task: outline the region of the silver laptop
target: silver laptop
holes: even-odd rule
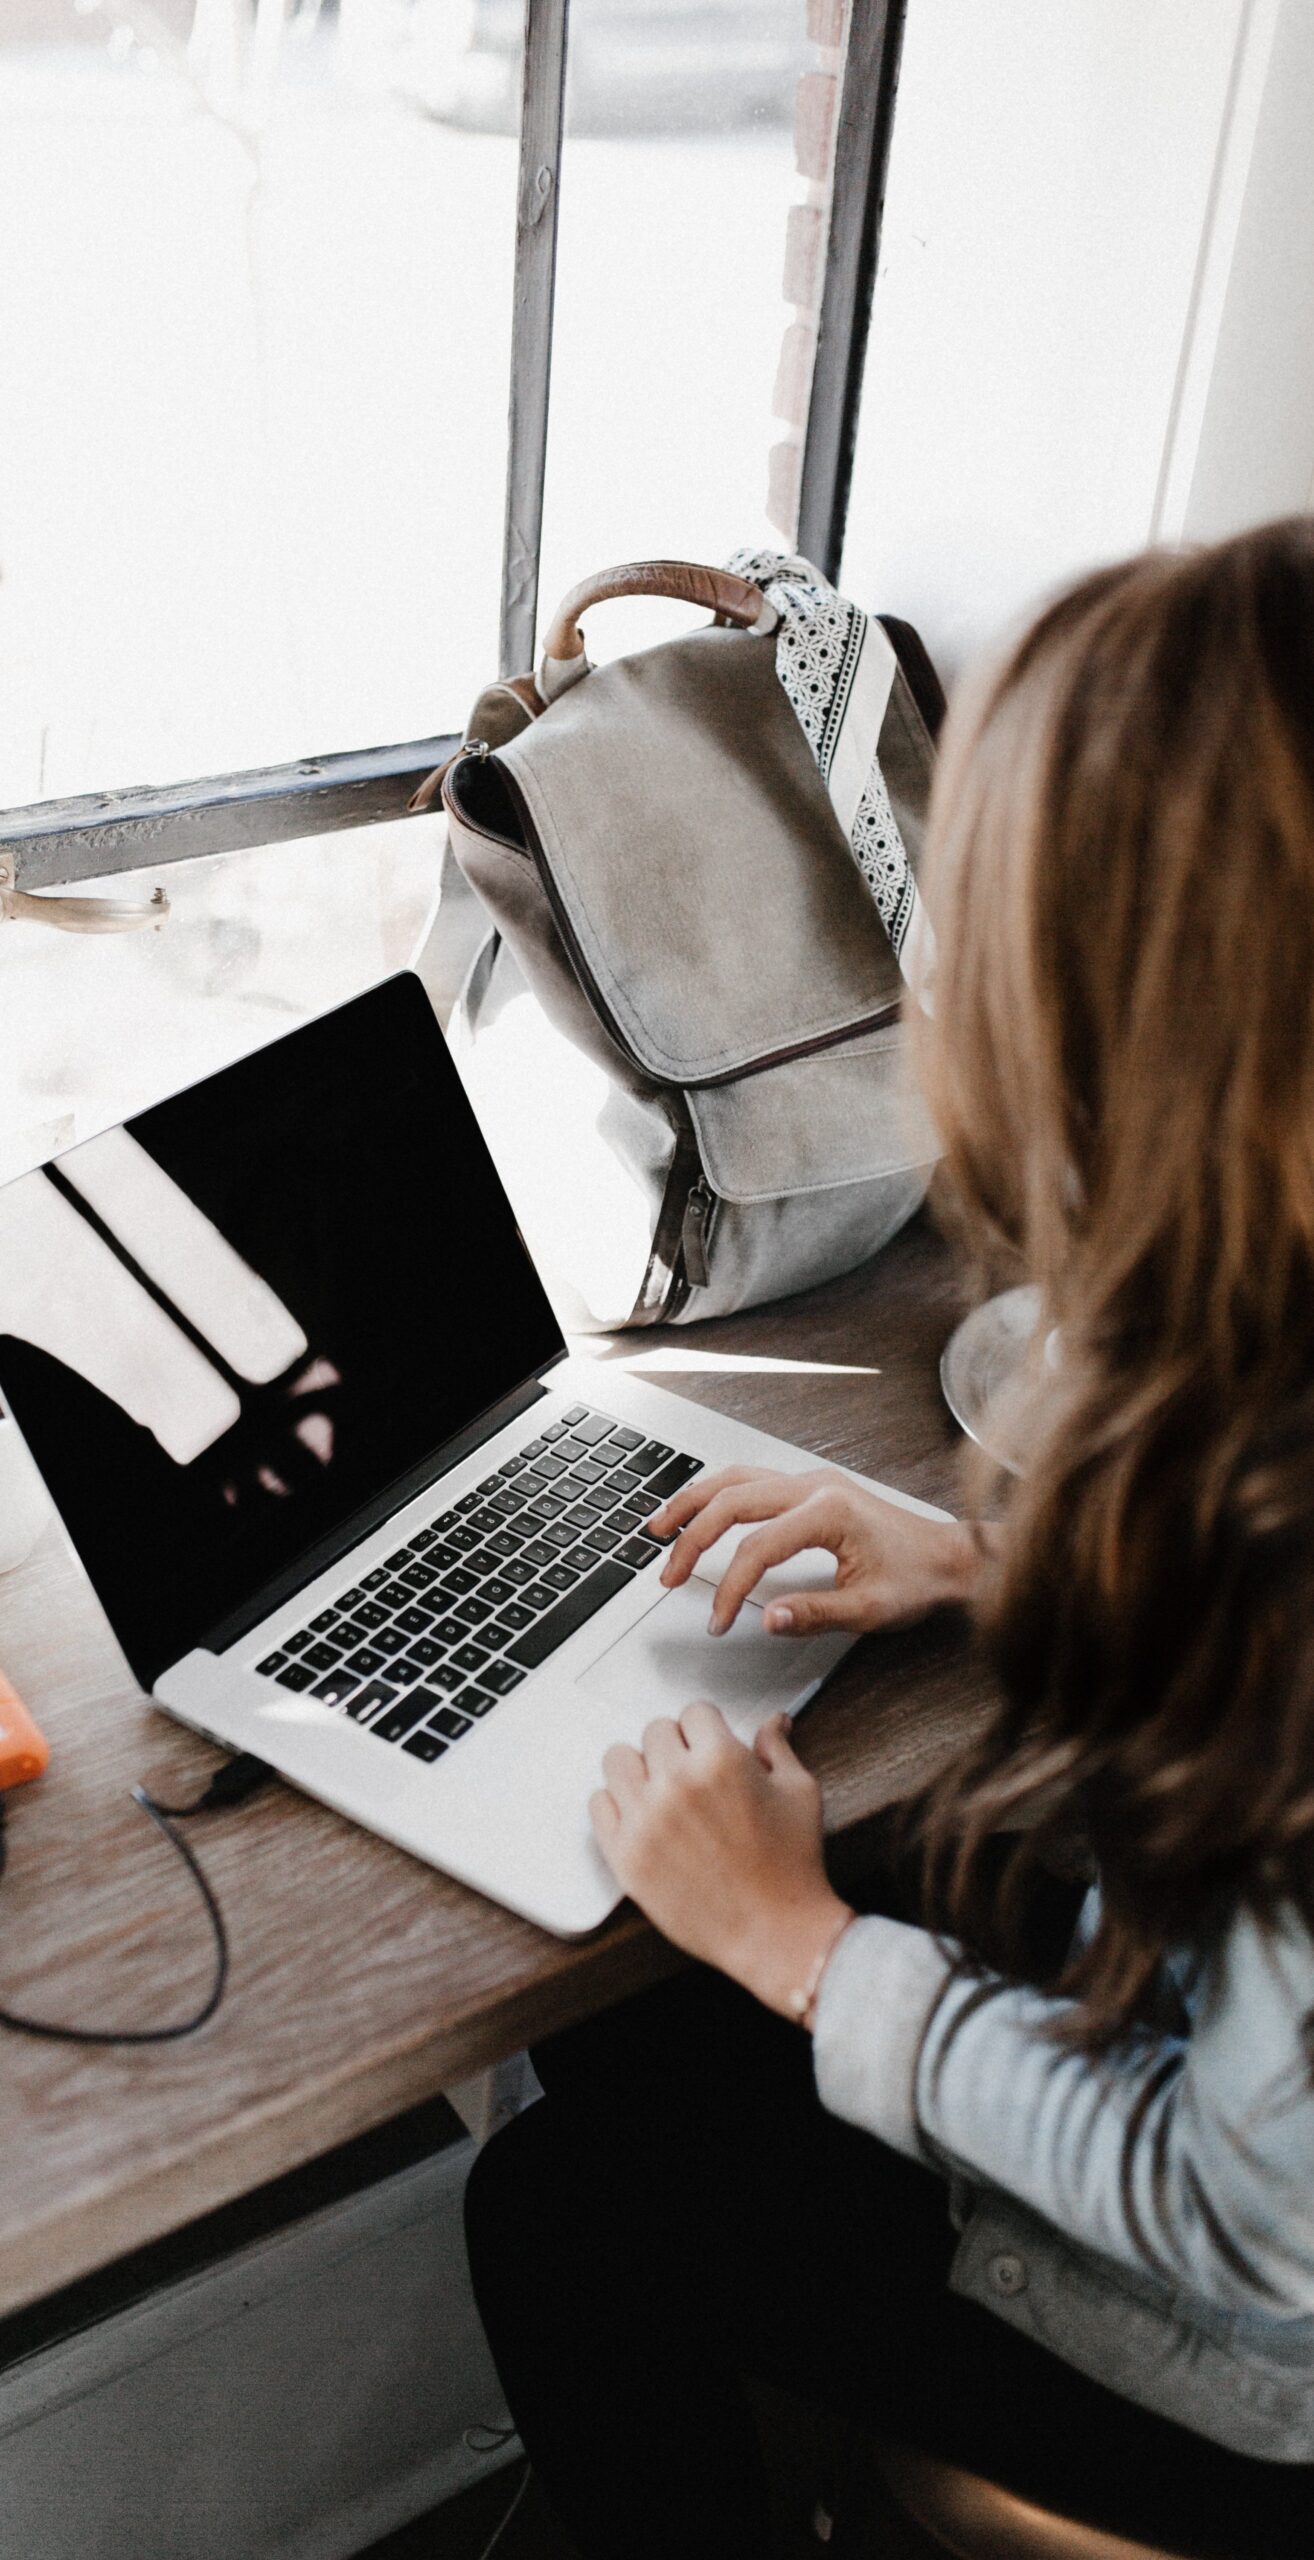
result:
[[[709,1597],[727,1556],[714,1550],[690,1585],[668,1594],[645,1523],[661,1499],[703,1469],[734,1462],[802,1468],[805,1454],[603,1362],[570,1357],[419,980],[402,974],[0,1190],[0,1385],[136,1677],[165,1709],[228,1749],[257,1753],[309,1794],[552,1930],[571,1935],[598,1925],[620,1896],[592,1840],[586,1808],[606,1746],[699,1696],[715,1700],[745,1740],[772,1711],[799,1709],[847,1647],[846,1637],[775,1641],[762,1632],[763,1588],[728,1638],[708,1636]],[[829,1557],[794,1561],[778,1588],[834,1574]]]

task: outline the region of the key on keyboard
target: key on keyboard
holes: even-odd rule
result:
[[[683,1486],[693,1476],[701,1472],[702,1462],[692,1457],[676,1456],[647,1482],[646,1493],[655,1509]]]
[[[390,1743],[400,1742],[418,1725],[424,1722],[428,1710],[423,1691],[413,1691],[409,1696],[399,1701],[373,1722],[369,1728],[371,1733]]]
[[[347,1714],[354,1721],[365,1721],[377,1708],[392,1704],[397,1693],[391,1688],[378,1680],[368,1684],[347,1701]]]
[[[425,1726],[406,1737],[401,1746],[402,1750],[425,1763],[431,1763],[444,1755],[449,1745]]]
[[[601,1564],[508,1648],[508,1660],[528,1670],[539,1666],[607,1602],[625,1588],[633,1577],[627,1567],[611,1561]]]
[[[439,1734],[449,1741],[457,1740],[470,1729],[468,1719],[451,1707],[444,1706],[429,1719],[429,1730]]]
[[[333,1705],[344,1704],[362,1684],[359,1675],[345,1669],[338,1669],[330,1672],[316,1684],[313,1695]]]

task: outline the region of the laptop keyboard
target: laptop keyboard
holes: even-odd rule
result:
[[[289,1632],[256,1669],[294,1691],[309,1693],[424,1762],[434,1762],[659,1556],[660,1546],[642,1532],[642,1521],[701,1469],[703,1462],[580,1404],[535,1437],[302,1627]]]

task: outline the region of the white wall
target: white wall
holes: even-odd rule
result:
[[[1314,504],[1314,9],[1308,0],[1252,0],[1250,40],[1239,61],[1232,132],[1223,140],[1214,224],[1202,261],[1200,308],[1184,370],[1182,413],[1165,477],[1163,531],[1215,539],[1251,522]],[[1199,415],[1190,402],[1193,376]]]
[[[1314,459],[1314,21],[1307,0],[964,0],[911,0],[842,584],[865,603],[915,620],[946,674],[1064,576],[1157,537],[1213,532],[1308,503]]]

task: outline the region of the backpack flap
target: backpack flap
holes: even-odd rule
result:
[[[692,1319],[713,1316],[781,1293],[784,1274],[790,1291],[823,1281],[867,1258],[900,1229],[923,1199],[938,1150],[932,1128],[908,1075],[899,1025],[892,1024],[842,1046],[812,1053],[730,1083],[688,1089],[685,1097],[706,1178],[703,1196],[691,1195],[698,1233],[684,1236],[684,1275],[694,1289],[677,1312]]]
[[[845,1045],[805,1056],[731,1083],[688,1089],[685,1096],[708,1181],[721,1200],[746,1206],[776,1197],[819,1194],[916,1169],[928,1174],[940,1151],[929,1118],[908,1072],[900,1027],[894,1023]]]
[[[556,923],[586,994],[620,1050],[657,1083],[699,1087],[853,1036],[894,1018],[902,988],[897,963],[777,675],[773,641],[713,627],[595,670],[500,750],[496,759],[535,855]]]

